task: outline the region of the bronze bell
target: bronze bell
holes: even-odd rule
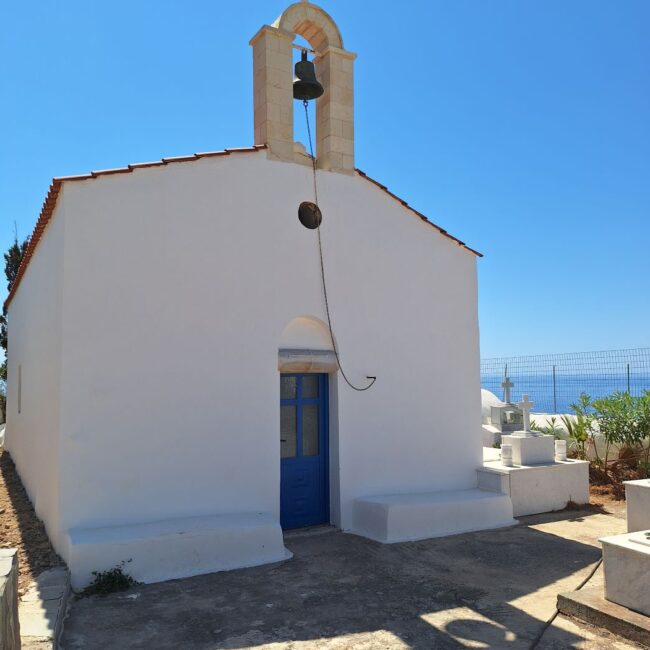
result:
[[[295,77],[293,83],[293,95],[295,99],[306,101],[318,98],[323,94],[324,90],[322,86],[316,78],[315,69],[313,62],[307,60],[307,52],[303,49],[300,61],[295,64]]]

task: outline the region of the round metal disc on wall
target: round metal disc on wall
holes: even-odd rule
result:
[[[318,228],[322,221],[322,214],[318,206],[311,202],[302,202],[299,207],[298,213],[299,219],[303,226],[309,229],[314,229]]]

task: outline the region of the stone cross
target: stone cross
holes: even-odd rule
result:
[[[501,385],[504,390],[504,403],[511,403],[511,396],[510,389],[515,385],[511,382],[509,377],[505,377],[504,381]]]
[[[534,403],[530,402],[528,395],[524,395],[522,401],[517,404],[521,409],[523,413],[523,417],[524,431],[528,433],[530,432],[530,412],[534,406]]]

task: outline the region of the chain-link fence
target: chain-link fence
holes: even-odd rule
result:
[[[633,395],[639,395],[646,389],[650,390],[650,347],[626,350],[542,355],[485,359],[481,360],[481,386],[503,399],[503,389],[501,385],[507,375],[515,385],[511,392],[513,401],[520,399],[523,394],[528,394],[535,404],[534,411],[548,413],[570,413],[572,405],[583,391],[595,399],[618,391],[626,391]]]

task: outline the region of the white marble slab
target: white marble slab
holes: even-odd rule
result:
[[[650,530],[602,538],[605,584],[605,598],[618,604],[650,617],[650,591],[648,584],[650,573]]]
[[[513,465],[526,466],[549,464],[553,463],[555,458],[554,437],[550,435],[533,435],[516,432],[515,434],[509,435],[502,435],[501,440],[501,444],[508,444],[512,445],[513,457]]]
[[[627,526],[628,532],[631,532],[650,529],[650,479],[642,479],[644,480],[629,481],[625,482],[627,511]]]

